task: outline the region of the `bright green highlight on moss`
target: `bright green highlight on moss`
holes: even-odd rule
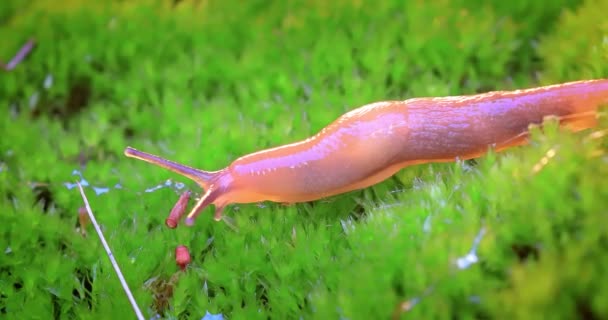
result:
[[[89,183],[86,193],[126,278],[148,319],[162,309],[165,318],[200,319],[208,312],[232,319],[388,319],[400,305],[412,307],[399,318],[608,318],[608,142],[608,117],[602,116],[599,128],[575,134],[559,131],[554,123],[534,132],[532,144],[472,161],[411,167],[375,187],[315,202],[286,206],[271,203],[231,206],[224,212],[238,225],[238,232],[212,219],[211,208],[201,215],[193,228],[166,229],[163,221],[177,199],[180,183],[200,195],[199,187],[164,170],[122,156],[127,144],[205,170],[217,170],[243,154],[308,137],[348,110],[373,101],[461,94],[525,87],[608,76],[608,6],[605,1],[394,1],[175,1],[85,1],[0,1],[0,61],[6,63],[29,37],[36,39],[36,49],[15,69],[0,76],[0,250],[0,316],[16,319],[46,318],[119,319],[134,315],[91,226],[85,239],[77,232],[78,208],[83,205],[77,190],[65,188],[80,178],[72,172],[78,169]],[[177,245],[188,245],[194,261],[176,283],[169,298],[162,300],[163,287],[178,270],[172,253]],[[481,229],[485,230],[468,268],[460,269],[456,263],[470,252]]]

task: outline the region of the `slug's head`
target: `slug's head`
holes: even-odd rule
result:
[[[233,180],[228,170],[223,170],[216,173],[216,176],[211,180],[207,189],[200,199],[199,199],[186,217],[185,222],[186,225],[190,226],[194,224],[194,219],[209,205],[213,204],[215,207],[214,219],[218,221],[222,220],[222,213],[226,205],[230,203],[230,191],[232,187]]]
[[[194,181],[207,191],[198,200],[187,216],[185,222],[188,225],[192,225],[195,219],[205,208],[211,204],[215,205],[215,211],[214,218],[217,222],[222,219],[222,214],[224,207],[231,201],[228,197],[228,192],[230,191],[233,180],[228,170],[222,170],[213,172],[200,170],[159,157],[151,154],[140,151],[128,146],[123,153],[128,157],[135,158],[169,170],[179,174]]]

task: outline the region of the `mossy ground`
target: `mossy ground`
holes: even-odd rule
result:
[[[399,317],[455,319],[472,318],[608,318],[608,137],[594,132],[608,129],[606,116],[597,129],[575,134],[559,131],[551,123],[543,132],[535,131],[531,145],[467,162],[413,166],[375,187],[319,201],[289,206],[274,204],[233,206],[225,213],[236,221],[238,232],[212,220],[209,208],[192,228],[166,229],[164,219],[179,195],[171,188],[142,192],[171,178],[200,193],[194,184],[158,168],[122,156],[123,149],[129,145],[207,170],[219,169],[242,154],[308,137],[349,109],[377,100],[472,93],[608,76],[608,2],[604,1],[354,1],[178,1],[15,1],[0,1],[0,60],[6,62],[29,37],[36,38],[37,48],[15,70],[0,75],[0,256],[0,315],[13,319],[48,318],[121,319],[133,314],[92,227],[84,239],[76,230],[80,195],[63,184],[79,179],[71,173],[78,169],[90,184],[85,190],[135,296],[149,319],[161,301],[145,283],[168,278],[177,271],[172,252],[179,243],[189,246],[194,262],[177,283],[163,310],[165,318],[202,318],[207,311],[233,319],[387,319],[403,301],[415,305]],[[477,250],[478,263],[460,270],[455,261],[468,253],[481,229],[485,231]],[[93,187],[110,187],[109,192],[96,196]]]

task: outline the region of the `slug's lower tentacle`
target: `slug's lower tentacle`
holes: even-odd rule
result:
[[[199,214],[208,206],[214,202],[220,194],[219,190],[211,186],[203,196],[199,199],[195,205],[188,214],[185,220],[185,224],[189,226],[193,225],[194,221]],[[218,207],[216,206],[216,212]]]
[[[215,205],[214,220],[217,221],[221,221],[223,217],[223,213],[225,206],[225,204],[217,204]]]

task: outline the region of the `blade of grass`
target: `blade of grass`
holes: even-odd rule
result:
[[[139,320],[145,320],[145,319],[130,290],[127,283],[113,254],[104,236],[100,227],[97,222],[91,209],[87,198],[81,185],[78,181],[77,183],[81,195],[85,204],[86,209],[89,216],[90,220],[94,226],[97,233],[101,242],[104,247],[114,269],[129,300],[136,315]]]

